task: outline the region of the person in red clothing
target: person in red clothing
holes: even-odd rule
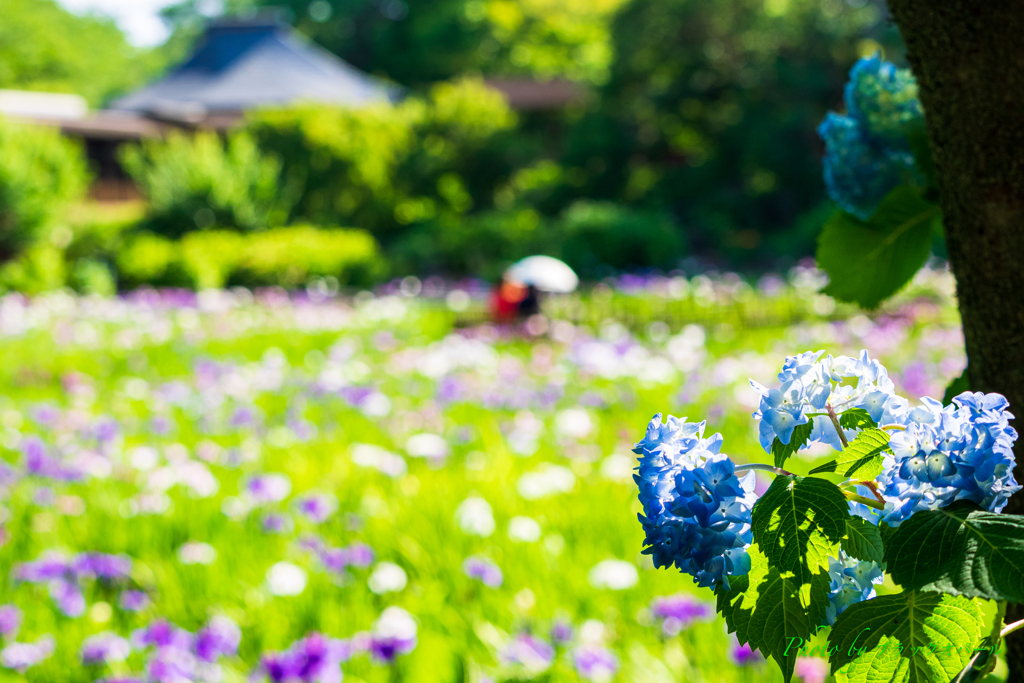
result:
[[[527,295],[528,291],[527,287],[521,283],[502,277],[492,290],[491,299],[491,309],[492,319],[497,323],[513,323],[519,317],[520,309],[520,304]]]

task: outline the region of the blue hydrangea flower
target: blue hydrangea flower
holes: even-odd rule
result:
[[[644,553],[652,555],[656,567],[676,566],[680,571],[691,574],[698,585],[708,588],[720,582],[728,589],[728,577],[746,574],[751,566],[747,550],[752,542],[750,515],[755,500],[753,471],[737,478],[733,462],[720,451],[722,440],[720,433],[704,438],[705,423],[692,423],[670,416],[663,422],[660,412],[651,420],[644,438],[635,445],[634,452],[640,455],[638,473],[634,475],[644,512],[638,516],[646,534]]]
[[[883,518],[890,526],[896,526],[918,510],[936,509],[958,500],[969,500],[990,511],[1001,512],[1010,496],[1021,488],[1013,477],[1015,460],[1012,448],[1018,433],[1007,423],[1014,416],[1007,411],[1008,403],[1002,395],[965,392],[954,398],[954,404],[945,407],[938,401],[925,397],[922,404],[907,413],[904,430],[893,434],[889,443],[893,454],[879,479],[886,502]]]
[[[834,624],[837,617],[851,605],[875,597],[875,585],[881,583],[884,579],[881,567],[876,563],[854,559],[839,551],[839,558],[829,558],[829,570],[830,586],[829,605],[826,609],[826,623],[830,626]]]
[[[909,70],[898,68],[876,56],[858,61],[853,68],[843,96],[848,114],[842,115],[830,112],[819,127],[818,133],[825,143],[824,178],[830,197],[846,211],[864,219],[869,218],[882,198],[897,185],[923,185],[923,179],[915,164],[905,133],[907,125],[921,118],[923,114],[917,96],[917,84]]]
[[[835,426],[824,412],[830,404],[838,413],[853,408],[863,408],[877,424],[899,422],[907,410],[907,401],[895,395],[895,388],[884,367],[865,350],[857,357],[823,355],[823,351],[809,352],[787,357],[779,374],[780,388],[770,389],[750,379],[751,386],[761,394],[759,409],[753,415],[759,422],[759,440],[766,452],[770,452],[776,436],[784,444],[790,444],[794,428],[813,421],[810,437],[802,449],[819,442],[827,443],[837,450],[842,450],[842,443]],[[848,441],[856,437],[856,430],[843,430]]]
[[[918,98],[918,89],[916,81],[909,69],[900,69],[876,55],[858,61],[850,71],[850,79],[844,89],[844,101],[848,115],[860,124],[872,138],[896,146],[906,145],[905,130],[907,125],[924,117]]]

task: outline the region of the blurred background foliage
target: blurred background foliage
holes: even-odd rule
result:
[[[77,16],[60,7],[54,0],[3,0],[0,4],[0,89],[22,89],[55,92],[71,92],[81,95],[93,106],[100,105],[111,98],[143,84],[159,75],[167,66],[171,59],[180,58],[182,50],[168,52],[166,47],[145,50],[132,47],[112,20],[95,16]]]
[[[741,270],[764,271],[812,254],[817,233],[830,208],[821,179],[821,145],[814,131],[827,110],[838,105],[848,69],[859,56],[879,50],[899,62],[902,47],[881,0],[436,0],[411,4],[401,0],[226,0],[224,14],[245,16],[267,5],[317,43],[360,68],[399,85],[406,95],[394,104],[351,110],[309,106],[257,112],[228,135],[175,136],[122,151],[122,162],[148,200],[133,220],[95,218],[104,212],[78,212],[79,220],[64,220],[74,235],[46,240],[37,223],[7,189],[0,202],[1,229],[0,244],[8,244],[0,286],[26,288],[25,275],[42,267],[31,247],[42,239],[63,272],[46,281],[94,281],[103,267],[114,287],[140,283],[139,272],[127,275],[122,254],[142,233],[176,240],[194,231],[258,233],[292,225],[341,226],[365,231],[376,241],[376,266],[365,271],[383,277],[409,273],[494,276],[511,260],[536,252],[560,256],[587,277],[645,268],[669,270],[689,256]],[[180,62],[209,20],[209,3],[188,0],[163,11],[172,33],[166,44],[148,51],[133,50],[110,21],[68,14],[49,0],[4,0],[5,20],[0,29],[0,87],[74,91],[98,106]],[[583,96],[565,108],[511,112],[500,94],[484,85],[488,78],[564,79],[576,84]],[[15,177],[20,154],[35,154],[25,145],[0,153],[0,178]]]

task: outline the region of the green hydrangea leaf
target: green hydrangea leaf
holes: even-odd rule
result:
[[[876,428],[877,426],[876,422],[872,419],[867,411],[861,408],[852,408],[839,414],[838,417],[840,424],[844,429],[853,429],[858,430]]]
[[[829,636],[830,663],[837,681],[841,683],[929,683],[952,680],[970,661],[982,640],[982,609],[977,600],[935,592],[906,591],[898,594],[877,597],[851,606],[838,617]]]
[[[883,563],[883,542],[879,527],[859,516],[850,515],[847,520],[847,532],[841,543],[842,550],[852,557],[861,560]]]
[[[842,475],[852,479],[867,480],[872,479],[882,472],[884,460],[884,453],[889,451],[889,443],[890,435],[882,429],[864,429],[855,439],[841,454],[838,458],[811,470],[810,474],[827,473],[833,473]]]
[[[735,632],[740,643],[747,644],[775,660],[781,667],[786,683],[792,678],[797,651],[825,620],[825,611],[828,605],[829,582],[827,573],[814,575],[808,583],[801,583],[790,573],[782,573],[771,564],[755,543],[749,550],[752,562],[751,571],[745,576],[731,578],[729,591],[721,588],[716,591],[718,611],[723,614],[730,632]]]
[[[885,558],[888,570],[894,581],[907,589],[931,590],[1017,603],[1024,602],[1024,516],[990,513],[967,501],[958,501],[945,508],[916,512],[888,535],[885,546]]]
[[[828,569],[828,556],[836,556],[841,540],[847,534],[848,502],[836,484],[819,478],[794,476],[778,476],[752,509],[752,528],[754,541],[775,567],[782,572],[792,572],[801,583],[808,583],[813,575]]]
[[[948,405],[952,402],[953,398],[966,391],[970,391],[968,372],[968,368],[965,368],[961,375],[953,380],[946,388],[943,399],[943,404]]]
[[[774,458],[774,463],[776,467],[783,467],[786,460],[793,455],[804,445],[808,442],[813,428],[813,420],[798,426],[794,428],[789,444],[783,444],[778,437],[775,438],[772,447],[772,454]]]
[[[872,310],[908,283],[925,262],[931,250],[933,223],[941,214],[939,207],[924,199],[918,190],[903,185],[894,189],[881,201],[873,216],[865,222],[840,210],[827,222],[818,238],[817,263],[828,275],[831,281],[822,292],[842,301],[854,303]]]

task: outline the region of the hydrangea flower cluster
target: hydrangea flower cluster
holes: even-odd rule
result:
[[[758,420],[761,444],[769,453],[775,439],[789,445],[796,426],[813,421],[810,438],[800,446],[801,451],[820,441],[841,451],[843,447],[836,424],[825,412],[830,408],[838,414],[855,407],[865,410],[873,422],[889,430],[891,455],[885,454],[884,470],[876,480],[886,507],[879,514],[858,503],[851,503],[851,512],[876,523],[880,520],[896,527],[917,510],[936,509],[958,500],[969,500],[990,511],[1001,512],[1010,496],[1021,488],[1013,477],[1015,461],[1012,448],[1018,433],[1007,423],[1013,416],[1003,395],[963,392],[948,407],[933,398],[921,397],[921,405],[912,408],[908,399],[898,396],[884,366],[863,350],[858,358],[824,356],[822,350],[787,357],[778,378],[782,386],[771,390],[751,380],[751,384],[762,394],[759,409],[752,415]],[[859,430],[842,429],[847,442],[854,441]],[[860,495],[869,495],[868,489],[859,487]]]
[[[709,588],[719,582],[728,589],[728,577],[746,574],[751,566],[747,549],[752,542],[750,522],[751,509],[757,498],[754,494],[755,478],[752,471],[741,477],[736,476],[733,461],[720,452],[722,437],[718,433],[704,439],[705,422],[693,423],[670,416],[663,422],[660,412],[649,423],[645,436],[632,450],[640,456],[638,473],[633,476],[639,487],[644,513],[638,516],[646,534],[644,553],[652,555],[656,567],[676,566],[680,571],[691,574],[698,585]]]
[[[899,69],[877,55],[857,62],[850,72],[850,79],[844,91],[845,115],[829,112],[817,131],[825,143],[824,178],[830,197],[846,211],[864,219],[870,217],[880,200],[891,190],[901,184],[919,185],[923,183],[905,135],[906,125],[922,118],[923,114],[917,95],[917,85],[909,69]]]
[[[834,424],[825,412],[830,405],[836,411],[852,408],[863,408],[877,424],[898,422],[907,413],[909,402],[895,394],[895,388],[885,368],[864,350],[858,358],[823,356],[823,351],[809,352],[787,357],[778,376],[781,386],[776,389],[770,389],[751,379],[751,384],[761,395],[759,408],[752,416],[759,421],[759,437],[762,447],[770,454],[776,437],[783,444],[789,444],[796,427],[813,421],[810,437],[802,449],[818,442],[827,443],[837,450],[842,450],[842,442]],[[849,441],[856,436],[856,430],[845,430],[844,435]]]
[[[839,558],[829,558],[829,571],[830,585],[829,604],[826,610],[826,623],[830,626],[834,624],[837,617],[852,604],[875,597],[875,585],[881,583],[884,577],[880,566],[876,562],[862,561],[847,556],[843,551],[839,551]]]
[[[1015,463],[1013,446],[1018,434],[1007,422],[1014,417],[1007,409],[1009,404],[1002,395],[964,392],[953,399],[953,404],[943,407],[940,402],[926,397],[922,399],[923,405],[912,410],[903,423],[905,430],[897,432],[890,439],[893,460],[879,478],[886,504],[883,520],[895,527],[918,510],[935,509],[959,500],[969,500],[990,511],[1001,512],[1010,496],[1021,488],[1012,476]]]

